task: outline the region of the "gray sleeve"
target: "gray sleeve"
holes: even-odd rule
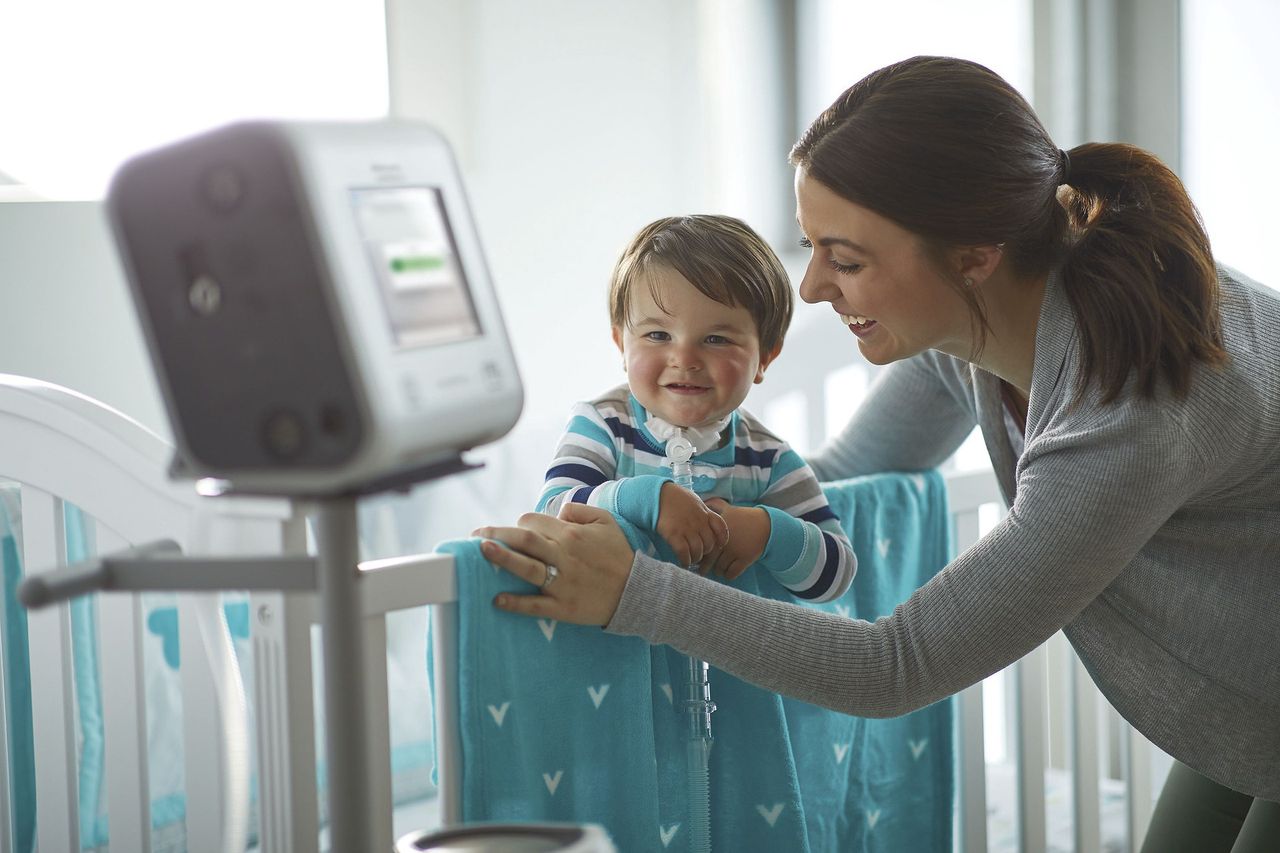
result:
[[[977,424],[970,391],[967,402],[963,397],[966,376],[953,365],[950,357],[931,352],[890,364],[880,372],[865,399],[841,433],[807,459],[821,481],[828,481],[886,471],[930,469],[949,458]]]
[[[1102,592],[1198,485],[1192,470],[1200,466],[1178,426],[1163,421],[1136,431],[1123,417],[1075,431],[1065,427],[1029,447],[1019,468],[1018,493],[1008,518],[889,614],[873,622],[843,618],[799,605],[759,598],[639,555],[608,630],[666,644],[770,690],[850,714],[876,717],[901,715],[959,691],[1024,656],[1061,628]]]

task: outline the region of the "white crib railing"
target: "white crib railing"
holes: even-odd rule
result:
[[[1100,753],[1107,744],[1106,733],[1119,743],[1126,794],[1128,850],[1136,849],[1145,834],[1153,802],[1150,743],[1119,718],[1098,691],[1061,633],[993,678],[1004,676],[1013,684],[1010,742],[1016,759],[1018,832],[1016,849],[1024,853],[1043,853],[1047,848],[1046,792],[1051,740],[1056,739],[1070,750],[1066,768],[1072,780],[1072,849],[1078,853],[1097,853],[1101,850],[1100,783],[1104,777]],[[960,755],[959,760],[958,849],[965,852],[988,850],[988,812],[985,737],[984,684],[976,684],[959,696]],[[983,532],[983,507],[991,507],[994,521],[1004,513],[993,471],[987,470],[947,474],[946,479],[957,554],[973,544]],[[1057,705],[1066,713],[1050,714],[1051,684],[1066,687],[1058,692],[1070,699]]]
[[[127,545],[169,538],[184,546],[198,499],[192,490],[169,483],[166,472],[170,451],[163,441],[121,414],[65,389],[12,376],[0,376],[0,477],[20,484],[22,560],[28,574],[48,571],[67,564],[64,503],[73,504],[92,516],[99,553],[111,552]],[[147,757],[146,691],[142,664],[142,622],[138,596],[110,594],[98,601],[106,799],[113,850],[150,851],[151,821]],[[37,843],[41,851],[81,850],[72,638],[67,603],[28,612],[32,712],[36,759]],[[223,765],[218,741],[208,734],[221,728],[211,696],[213,676],[185,596],[178,613],[184,713],[184,759],[188,801],[202,805],[189,811],[186,824],[190,851],[214,850],[222,831]],[[210,520],[211,529],[235,528],[234,542],[248,553],[280,554],[283,530],[291,518],[288,505],[280,501],[246,500],[222,504]],[[12,849],[12,814],[0,837],[0,851]],[[5,803],[9,802],[8,762],[4,763]]]
[[[88,515],[100,556],[137,544],[170,538],[186,551],[199,499],[191,485],[170,482],[166,471],[172,450],[154,434],[117,412],[58,386],[0,374],[0,480],[16,482],[20,488],[22,560],[26,573],[47,572],[67,564],[64,504],[71,503]],[[260,802],[259,847],[262,853],[304,853],[319,850],[311,630],[317,620],[316,592],[300,589],[250,594],[250,627],[254,657]],[[146,691],[143,675],[143,622],[139,595],[109,594],[98,597],[106,804],[112,851],[148,853],[152,850]],[[37,846],[40,851],[81,850],[77,739],[69,604],[64,602],[27,613],[36,772]],[[427,555],[361,564],[360,608],[367,637],[370,743],[379,745],[368,758],[373,789],[368,792],[379,838],[370,840],[372,848],[391,850],[391,785],[385,615],[411,606],[438,605],[434,628],[446,634],[456,595],[450,556]],[[180,595],[178,609],[186,811],[186,849],[192,853],[224,853],[224,764],[214,683],[189,595]],[[208,539],[223,546],[218,556],[306,555],[305,528],[287,501],[235,498],[204,502]],[[0,800],[7,806],[0,832],[0,853],[14,849],[5,706],[0,702]],[[443,760],[457,753],[445,747],[441,762],[441,813],[456,821],[456,762]],[[452,714],[437,723],[442,745],[457,743]],[[437,666],[450,673],[450,650],[438,645]],[[438,702],[452,704],[448,689],[437,691]]]

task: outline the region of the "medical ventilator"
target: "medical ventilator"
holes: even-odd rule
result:
[[[232,125],[136,158],[119,169],[107,204],[175,433],[182,473],[229,481],[235,490],[289,495],[365,492],[427,478],[433,466],[450,465],[462,450],[502,437],[515,423],[522,406],[521,384],[458,171],[445,139],[429,127],[409,123],[257,123]]]

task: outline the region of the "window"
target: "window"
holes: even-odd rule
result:
[[[46,199],[100,199],[118,163],[137,152],[212,126],[243,118],[370,118],[387,114],[388,94],[384,13],[382,0],[331,0],[321,6],[301,0],[228,0],[218,3],[123,0],[107,4],[86,0],[45,0],[7,5],[0,24],[7,37],[0,55],[0,80],[5,81],[6,99],[0,110],[0,171]]]
[[[1273,152],[1280,136],[1280,57],[1274,49],[1274,34],[1280,31],[1280,6],[1269,0],[1182,0],[1182,34],[1183,178],[1204,219],[1217,259],[1272,287],[1280,290],[1280,263],[1272,248],[1278,220],[1273,203],[1280,194],[1280,175],[1275,168]]]
[[[976,0],[962,4],[943,0],[904,0],[891,4],[849,0],[825,0],[802,4],[798,28],[799,126],[802,130],[846,88],[878,68],[918,54],[949,55],[980,62],[1005,78],[1029,100],[1033,89],[1032,0]],[[875,368],[859,358],[855,363],[828,378],[826,431],[829,436],[839,431],[865,395]],[[980,434],[976,430],[948,465],[963,469],[988,467],[990,463]],[[796,327],[806,322],[830,323],[824,311],[799,305]]]
[[[800,122],[805,126],[849,86],[875,69],[918,54],[950,55],[983,63],[1005,78],[1029,99],[1032,91],[1032,5],[1030,0],[976,0],[960,3],[943,0],[901,0],[893,4],[854,0],[830,0],[804,6],[808,20],[801,20],[801,81]]]

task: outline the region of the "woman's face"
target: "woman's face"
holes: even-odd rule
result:
[[[873,364],[887,364],[934,348],[963,358],[969,353],[973,334],[968,306],[925,254],[921,238],[882,216],[841,197],[801,169],[796,172],[797,219],[804,237],[804,245],[813,249],[798,293],[808,303],[828,302],[857,339],[862,354]]]

